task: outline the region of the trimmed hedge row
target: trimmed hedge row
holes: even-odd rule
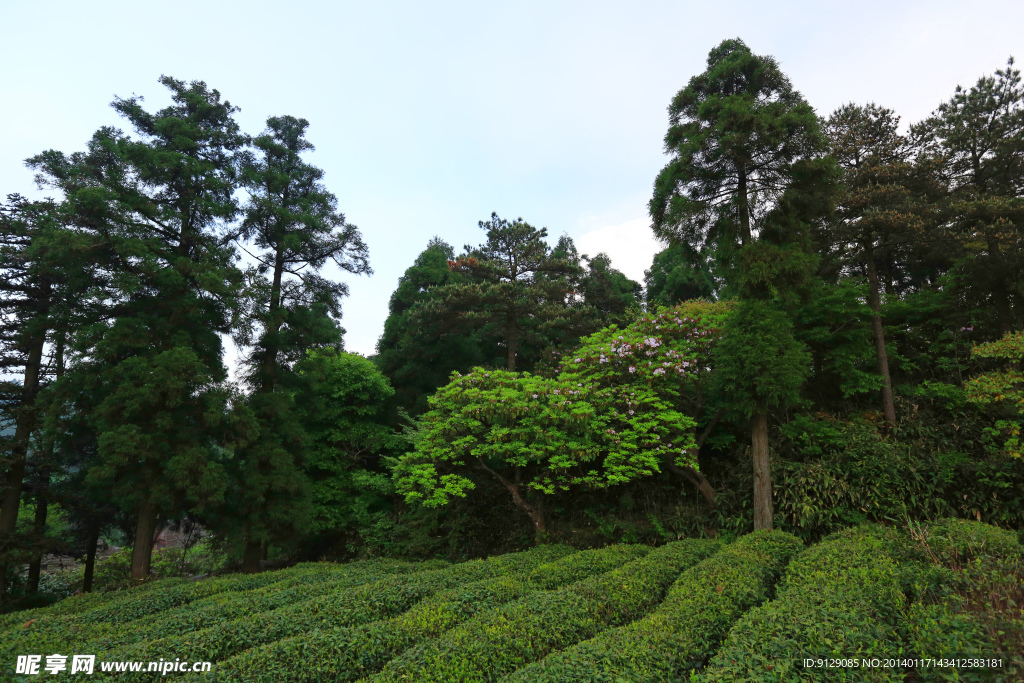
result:
[[[182,659],[218,662],[250,648],[319,629],[358,625],[389,617],[404,611],[427,596],[468,582],[501,575],[533,564],[539,555],[551,560],[574,551],[566,546],[546,546],[522,553],[504,555],[484,560],[474,560],[443,569],[417,572],[408,576],[392,577],[354,588],[341,588],[325,595],[271,611],[234,620],[188,634],[163,638],[113,650],[104,655],[105,659],[120,660],[135,660]]]
[[[73,649],[87,641],[91,649],[82,649],[83,652],[100,652],[113,647],[105,639],[109,637],[114,642],[120,642],[118,636],[127,637],[131,643],[139,640],[131,637],[140,623],[143,630],[169,613],[188,612],[207,601],[223,601],[229,604],[244,603],[247,596],[254,592],[274,592],[282,587],[297,586],[300,591],[304,583],[331,581],[342,575],[350,577],[351,585],[377,580],[387,575],[392,567],[417,571],[420,564],[373,560],[349,565],[323,564],[319,566],[307,566],[257,575],[233,575],[204,581],[179,583],[167,588],[137,592],[135,588],[115,595],[121,598],[105,602],[102,606],[83,613],[40,618],[28,627],[15,630],[7,635],[0,650],[0,657],[28,652],[60,652]],[[127,621],[113,616],[107,624],[95,617],[114,614],[121,608],[130,614],[183,600],[183,592],[186,596],[206,593],[209,597],[189,601],[185,604],[139,619]],[[261,577],[264,587],[238,592],[237,587],[259,583],[245,580]],[[165,632],[165,636],[184,632],[179,629]],[[208,589],[203,583],[213,583]],[[200,629],[210,625],[200,623]]]
[[[84,652],[105,651],[149,640],[181,635],[254,614],[270,611],[335,591],[343,587],[352,587],[381,580],[393,576],[446,567],[448,562],[433,560],[416,563],[385,560],[371,560],[342,565],[323,565],[312,568],[302,568],[298,574],[265,587],[248,591],[217,594],[173,609],[130,622],[114,631],[98,634],[78,648]]]
[[[960,658],[996,658],[993,645],[983,625],[973,615],[956,610],[948,603],[929,605],[918,603],[910,607],[906,619],[908,638],[909,657],[953,659]],[[923,682],[942,681],[985,681],[996,680],[996,675],[1003,673],[997,669],[956,669],[952,667],[917,667],[915,679]]]
[[[1002,668],[916,667],[915,681],[991,681],[1024,679],[1024,552],[1015,534],[984,524],[953,519],[926,525],[916,530],[917,545],[927,560],[903,567],[912,576],[916,600],[907,611],[904,623],[905,649],[910,657],[925,659],[1002,659]],[[922,576],[933,579],[929,591],[921,590]]]
[[[400,616],[354,628],[334,629],[283,640],[250,650],[220,664],[207,680],[284,681],[352,681],[377,671],[391,659],[415,644],[439,634],[483,611],[509,602],[535,590],[538,584],[550,587],[561,581],[568,583],[621,565],[633,558],[647,554],[650,548],[618,545],[596,550],[582,551],[532,569],[528,576],[507,575],[468,584],[428,598]]]
[[[563,561],[545,564],[533,570],[528,577],[530,584],[537,589],[554,589],[586,578],[594,574],[606,572],[643,557],[651,552],[652,548],[644,545],[626,544],[617,544],[596,550],[579,552]]]
[[[27,621],[46,617],[71,615],[94,609],[111,601],[120,599],[129,594],[133,595],[156,587],[175,586],[188,582],[187,579],[176,577],[147,582],[130,589],[115,591],[82,593],[70,596],[52,605],[13,612],[0,615],[0,633],[10,629],[15,629],[21,626]]]
[[[572,584],[560,590],[533,593],[515,603],[494,609],[458,626],[435,640],[410,649],[389,663],[372,681],[463,682],[492,681],[548,654],[592,636],[609,625],[635,618],[657,604],[679,573],[717,551],[720,544],[713,541],[691,539],[670,544],[616,570]]]
[[[767,599],[772,587],[788,561],[804,545],[799,539],[785,532],[770,531],[750,533],[682,573],[669,590],[665,600],[652,615],[620,628],[612,629],[521,669],[502,680],[519,683],[569,683],[598,682],[607,683],[682,680],[690,669],[698,667],[712,655],[715,648],[733,624],[745,611]]]
[[[872,681],[902,680],[904,671],[898,669],[876,668],[803,668],[803,659],[853,659],[897,657],[900,653],[900,639],[895,627],[905,601],[897,565],[885,554],[885,544],[872,535],[869,528],[848,530],[831,536],[797,556],[790,564],[775,600],[747,612],[732,629],[700,680],[705,682],[802,680],[823,681],[861,680]]]
[[[1016,533],[986,524],[961,519],[949,518],[925,525],[926,542],[931,550],[939,555],[939,559],[946,562],[960,562],[986,555],[998,557],[1020,557],[1024,552]]]

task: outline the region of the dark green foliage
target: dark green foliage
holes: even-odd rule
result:
[[[591,308],[577,305],[573,283],[583,272],[564,255],[555,254],[544,240],[547,234],[546,228],[537,229],[520,218],[510,222],[492,213],[490,220],[479,222],[479,227],[487,232],[487,241],[475,248],[466,245],[465,252],[449,265],[450,269],[464,276],[464,280],[431,290],[435,295],[422,302],[409,320],[415,324],[441,325],[447,333],[464,334],[475,331],[483,338],[494,338],[503,347],[507,369],[511,371],[529,369],[542,350],[550,346],[566,346],[600,325]]]
[[[384,331],[377,345],[376,364],[389,379],[395,389],[397,405],[414,416],[427,410],[427,398],[435,390],[447,382],[452,372],[466,372],[475,366],[500,364],[500,350],[495,343],[485,342],[474,330],[461,333],[446,329],[437,321],[413,319],[415,306],[433,306],[428,301],[443,296],[435,291],[448,285],[465,284],[467,276],[449,269],[449,262],[455,258],[453,247],[435,237],[402,276],[389,302],[389,315],[384,324]]]
[[[769,407],[787,407],[797,402],[801,385],[809,369],[811,359],[805,348],[794,338],[789,317],[768,302],[749,300],[740,303],[727,320],[723,339],[716,348],[714,359],[714,378],[720,393],[727,397],[728,407],[741,418],[746,418]]]
[[[903,672],[897,669],[877,668],[803,668],[802,659],[896,657],[900,652],[900,637],[896,628],[905,597],[900,589],[899,566],[885,555],[885,544],[867,534],[853,530],[825,540],[800,554],[789,564],[775,600],[751,610],[732,628],[728,637],[712,659],[701,681],[775,681],[797,676],[804,680],[901,680]]]
[[[432,642],[413,648],[391,662],[374,680],[387,681],[410,680],[439,682],[446,681],[492,681],[548,654],[590,637],[610,625],[617,625],[636,618],[652,608],[679,573],[718,550],[715,542],[690,540],[671,544],[609,573],[569,585],[560,590],[534,593],[514,603],[483,614],[451,630]]]
[[[649,310],[659,306],[670,306],[689,300],[714,298],[718,286],[711,272],[711,262],[707,255],[698,251],[684,241],[672,245],[655,255],[650,269],[645,272],[646,301]]]
[[[233,118],[236,109],[201,82],[186,83],[166,76],[159,79],[171,92],[172,105],[152,114],[143,109],[140,98],[116,99],[112,106],[132,124],[135,138],[113,128],[101,128],[92,138],[87,152],[67,156],[50,150],[28,161],[42,179],[64,193],[69,208],[67,222],[105,244],[96,254],[101,268],[110,273],[109,286],[95,296],[107,320],[95,319],[73,331],[73,346],[84,358],[69,374],[68,381],[96,398],[87,419],[96,436],[97,454],[88,468],[90,481],[106,488],[114,502],[136,514],[139,541],[133,561],[133,578],[140,581],[148,575],[151,538],[159,515],[209,508],[221,500],[226,484],[222,461],[223,447],[235,445],[230,395],[221,385],[226,376],[220,334],[229,332],[242,277],[234,262],[234,252],[218,228],[237,214],[237,153],[245,140]]]
[[[669,108],[670,126],[665,138],[665,151],[674,157],[657,177],[649,207],[655,235],[666,241],[686,243],[693,250],[712,254],[715,275],[738,287],[739,248],[753,245],[759,234],[775,244],[786,243],[781,234],[793,228],[794,210],[805,210],[828,194],[829,164],[819,161],[825,146],[816,114],[781,71],[775,58],[754,55],[740,39],[725,40],[708,54],[706,71],[694,77],[674,98]]]
[[[929,152],[941,157],[943,171],[950,179],[950,236],[957,241],[962,252],[953,269],[950,284],[968,307],[981,307],[995,312],[995,325],[999,335],[1021,329],[1024,262],[1021,237],[1024,215],[1021,193],[1024,186],[1024,91],[1019,70],[1014,69],[1012,57],[1005,69],[981,78],[969,90],[958,86],[952,98],[940,105],[930,118],[914,127],[914,132],[930,144]]]
[[[709,658],[732,624],[748,609],[766,600],[775,581],[790,558],[803,544],[786,533],[761,531],[745,536],[682,573],[669,590],[665,600],[652,615],[623,627],[610,630],[521,669],[506,679],[511,682],[595,682],[683,680],[690,669],[698,667]]]
[[[639,312],[639,304],[642,298],[643,287],[638,283],[627,278],[623,273],[612,267],[610,258],[605,252],[588,259],[588,267],[579,285],[583,295],[583,304],[592,309],[591,313],[597,316],[600,327],[612,324],[624,325],[630,322],[631,315]]]
[[[0,445],[0,607],[8,608],[8,581],[13,565],[38,557],[54,547],[54,542],[43,538],[39,522],[31,534],[18,533],[18,517],[27,471],[36,502],[45,511],[45,499],[51,496],[48,473],[53,465],[53,436],[48,438],[46,447],[31,443],[39,425],[44,422],[46,397],[41,393],[51,377],[62,373],[64,344],[70,329],[87,321],[90,307],[81,304],[97,275],[89,252],[97,246],[93,238],[66,227],[63,207],[50,200],[33,203],[18,195],[8,195],[6,204],[0,203],[0,371],[5,376],[0,388],[0,416],[5,429]],[[31,464],[28,451],[34,451]]]
[[[245,374],[252,392],[247,401],[258,425],[255,433],[237,449],[231,464],[232,504],[220,520],[223,534],[244,547],[243,562],[246,571],[257,571],[264,544],[290,541],[309,528],[313,513],[309,481],[303,469],[303,455],[308,446],[293,397],[300,383],[294,367],[307,353],[317,349],[341,347],[340,302],[347,293],[346,285],[325,278],[319,273],[329,261],[349,273],[370,273],[366,246],[356,228],[337,210],[336,199],[322,184],[323,171],[302,161],[301,154],[314,148],[305,138],[308,121],[287,116],[268,118],[266,131],[253,141],[260,157],[248,155],[242,160],[244,186],[251,193],[239,234],[252,244],[246,251],[258,262],[247,272],[247,312],[235,338],[252,348],[245,361]]]

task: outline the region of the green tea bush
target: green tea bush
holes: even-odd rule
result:
[[[537,553],[553,558],[568,551],[564,547],[548,546],[523,553],[504,555],[482,560],[474,560],[443,569],[417,572],[407,576],[392,577],[355,588],[345,587],[324,595],[264,613],[255,614],[191,633],[187,639],[171,636],[112,651],[106,655],[106,659],[154,661],[162,657],[219,662],[247,649],[289,637],[324,629],[359,625],[397,615],[429,596],[465,583],[505,574],[531,562]]]
[[[716,541],[691,539],[670,544],[616,570],[571,584],[559,590],[534,593],[512,604],[497,608],[460,625],[435,640],[410,649],[389,663],[373,681],[492,681],[550,653],[591,637],[609,625],[635,618],[655,606],[680,572],[712,554],[719,548]]]
[[[653,550],[648,546],[628,544],[619,544],[596,550],[580,552],[559,561],[542,565],[531,572],[528,577],[529,584],[539,589],[552,589],[574,582],[592,575],[614,569],[626,563],[641,558]]]
[[[924,525],[922,542],[948,562],[964,561],[985,555],[1004,557],[1019,556],[1024,553],[1016,533],[986,524],[960,519],[951,518]]]
[[[782,531],[750,533],[682,573],[672,586],[664,602],[653,614],[626,626],[609,630],[515,672],[504,680],[518,683],[629,682],[682,680],[690,669],[698,667],[707,659],[735,621],[748,609],[766,600],[773,585],[789,559],[804,544],[793,536]]]
[[[924,559],[903,565],[904,573],[912,576],[915,590],[908,592],[914,601],[907,611],[903,625],[906,651],[915,659],[994,659],[1002,661],[1002,667],[984,668],[918,666],[915,671],[916,678],[925,681],[975,681],[1018,680],[1024,677],[1024,553],[1015,534],[989,525],[950,518],[926,525],[912,525],[909,531],[914,546]]]
[[[103,633],[78,647],[83,651],[104,651],[145,641],[181,635],[253,614],[267,612],[335,591],[343,587],[352,587],[381,580],[390,576],[407,574],[447,566],[447,562],[433,560],[417,563],[388,560],[370,560],[343,565],[330,565],[325,563],[293,569],[289,573],[289,577],[265,587],[241,592],[222,593],[131,622],[116,630]]]
[[[553,561],[539,550],[531,552],[539,568],[526,563],[517,571],[506,575],[467,584],[430,597],[399,616],[353,628],[332,629],[282,640],[249,650],[222,663],[213,673],[213,680],[280,681],[352,681],[377,671],[399,653],[428,638],[434,637],[481,612],[509,602],[539,588],[530,579],[539,576],[546,577],[545,585],[550,587],[557,576],[566,582],[621,565],[630,557],[646,554],[637,547],[610,546],[602,549],[578,552]]]
[[[909,610],[906,618],[910,657],[919,657],[941,659],[974,658],[995,658],[994,649],[983,625],[973,615],[954,610],[947,604],[926,605],[917,602]],[[952,667],[937,667],[921,666],[916,669],[916,680],[928,682],[937,681],[983,681],[996,680],[996,675],[1003,673],[996,669],[960,669]]]
[[[41,615],[29,626],[13,630],[0,648],[0,657],[4,653],[33,652],[70,650],[87,642],[97,649],[81,651],[105,651],[123,635],[134,643],[135,625],[148,613],[151,617],[141,625],[140,631],[151,628],[167,611],[152,612],[161,606],[173,611],[175,605],[186,611],[204,595],[231,602],[236,599],[244,599],[246,586],[273,588],[309,580],[315,582],[333,578],[337,573],[350,575],[356,584],[381,578],[381,562],[375,560],[351,565],[328,565],[291,569],[254,575],[233,575],[196,582],[159,582],[144,585],[157,586],[148,590],[135,589],[125,592],[104,594],[112,597],[86,611],[68,615]],[[181,635],[181,628],[164,632],[168,635]],[[382,566],[387,566],[398,563],[388,561]]]
[[[903,680],[903,670],[880,668],[803,668],[803,659],[870,658],[896,657],[900,652],[900,639],[896,627],[905,599],[900,587],[899,568],[885,553],[883,542],[858,529],[834,535],[798,555],[789,565],[775,600],[750,610],[732,628],[725,642],[712,659],[701,680],[709,682],[803,680],[866,680],[870,681]]]

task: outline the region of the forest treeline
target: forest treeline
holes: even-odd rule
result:
[[[664,243],[641,285],[614,268],[609,254],[584,255],[565,234],[550,246],[546,229],[494,214],[480,223],[482,243],[459,251],[435,235],[399,281],[374,358],[344,352],[340,303],[348,288],[325,273],[328,262],[351,274],[372,273],[361,231],[346,221],[320,170],[305,162],[307,120],[272,116],[259,136],[240,131],[233,106],[204,83],[162,78],[173,104],[151,113],[138,97],[114,100],[127,129],[101,127],[81,152],[44,151],[26,162],[59,198],[36,202],[11,194],[0,212],[4,447],[0,547],[0,576],[11,590],[35,591],[41,554],[54,549],[86,558],[86,586],[100,536],[128,540],[133,580],[149,577],[154,534],[168,525],[202,525],[225,555],[249,572],[269,557],[480,556],[554,538],[587,545],[781,528],[811,540],[849,524],[960,516],[1015,529],[1024,526],[1024,465],[1020,442],[1024,405],[1024,95],[1014,61],[968,88],[959,88],[925,120],[901,127],[898,113],[874,103],[849,104],[821,117],[769,57],[755,55],[740,40],[726,40],[670,103],[665,166],[655,179],[649,210],[653,233]],[[239,383],[228,382],[223,343],[230,336],[244,349]]]

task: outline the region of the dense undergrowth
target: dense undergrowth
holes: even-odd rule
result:
[[[2,680],[35,680],[36,676],[15,674],[17,656],[29,654],[48,655],[95,654],[98,660],[93,678],[218,680],[223,681],[483,681],[536,682],[866,680],[1015,681],[1024,675],[1024,552],[1015,534],[981,523],[950,519],[901,527],[872,524],[849,528],[810,545],[784,531],[754,532],[729,543],[707,539],[680,540],[658,547],[624,543],[585,551],[558,544],[468,562],[373,560],[345,564],[311,563],[280,571],[193,581],[170,579],[122,592],[76,596],[45,609],[6,615],[0,621]],[[210,673],[111,673],[102,671],[104,661],[158,662],[162,660],[213,661]],[[996,659],[998,667],[938,666],[939,659]],[[838,667],[805,667],[805,660],[854,660]]]

